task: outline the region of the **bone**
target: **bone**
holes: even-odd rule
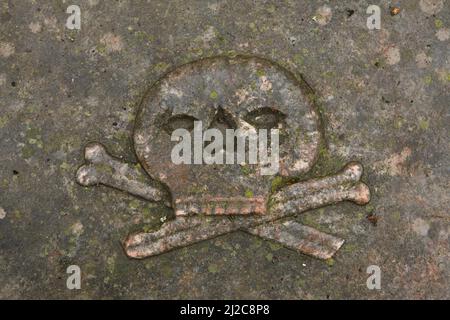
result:
[[[323,190],[312,190],[310,194],[304,193],[301,197],[281,203],[274,203],[269,214],[264,216],[236,217],[231,218],[223,217],[214,217],[214,219],[207,219],[203,217],[179,217],[175,220],[167,222],[160,230],[150,233],[141,233],[130,235],[124,244],[125,251],[129,257],[138,259],[160,254],[174,249],[219,236],[232,231],[242,230],[252,233],[254,228],[262,224],[293,216],[304,211],[348,200],[360,204],[366,204],[370,199],[370,191],[364,183],[358,181],[361,175],[350,176],[349,182],[349,172],[345,170],[332,177],[313,180],[314,185],[319,184],[323,186]],[[307,254],[311,254],[307,246],[298,246],[298,250],[305,250]],[[298,183],[310,185],[311,181]]]
[[[277,242],[287,248],[321,259],[330,259],[340,248],[344,244],[344,240],[328,234],[319,231],[315,229],[301,224],[295,221],[289,220],[290,221],[277,222],[270,224],[263,224],[256,227],[246,229],[247,232],[265,239]]]
[[[364,205],[370,201],[370,191],[367,185],[361,182],[360,182],[355,185],[349,186],[345,184],[331,187],[331,188],[318,191],[309,195],[303,195],[302,197],[296,198],[283,202],[273,203],[271,209],[272,215],[281,218],[287,215],[297,212],[301,212],[309,207],[307,206],[319,207],[323,206],[323,203],[328,204],[333,204],[344,201],[350,201],[360,205]]]
[[[310,194],[311,192],[318,191],[329,188],[333,186],[338,186],[343,185],[347,183],[351,184],[356,182],[360,180],[363,173],[363,168],[361,164],[357,162],[350,162],[338,173],[332,176],[326,177],[324,178],[314,179],[299,183],[296,183],[290,186],[286,187],[280,191],[272,197],[272,201],[277,202],[286,201],[293,198],[297,198],[305,194]]]
[[[116,159],[108,154],[104,146],[99,143],[89,143],[85,149],[85,155],[86,164],[79,168],[76,174],[77,181],[80,185],[87,186],[92,186],[102,184],[117,189],[121,190],[150,201],[159,201],[163,200],[163,192],[160,190],[151,186],[150,178],[137,166],[131,166]],[[165,204],[170,206],[170,204],[166,203]]]
[[[147,233],[141,233],[130,235],[124,243],[124,248],[127,255],[132,258],[140,259],[164,253],[169,251],[175,249],[219,236],[232,231],[236,231],[240,228],[229,219],[223,217],[211,219],[203,219],[199,217],[177,217],[174,221],[170,221],[158,231]]]

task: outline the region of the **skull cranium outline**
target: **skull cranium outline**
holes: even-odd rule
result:
[[[280,174],[287,176],[294,176],[310,170],[317,156],[320,137],[319,118],[295,80],[278,66],[261,59],[237,57],[208,59],[185,65],[164,77],[152,90],[143,103],[136,124],[134,136],[135,148],[139,161],[151,177],[168,185],[174,200],[175,209],[177,214],[205,213],[226,214],[264,213],[271,182],[275,176],[265,177],[259,174],[258,167],[249,165],[248,171],[255,171],[255,174],[243,174],[241,165],[204,165],[174,164],[171,160],[168,150],[172,150],[174,143],[170,139],[169,130],[164,130],[164,125],[176,130],[172,123],[179,124],[184,120],[186,126],[193,119],[200,120],[207,127],[215,127],[226,126],[246,130],[253,127],[271,129],[271,127],[280,128],[283,140],[280,146]],[[245,192],[253,196],[244,197]],[[213,202],[215,207],[207,209]]]
[[[342,240],[294,222],[281,220],[306,210],[341,201],[348,200],[361,204],[367,203],[371,197],[368,187],[360,181],[362,167],[357,163],[350,163],[339,173],[334,176],[300,182],[284,188],[271,196],[273,176],[260,175],[260,165],[223,164],[217,165],[174,164],[171,160],[171,151],[174,144],[169,131],[181,127],[192,129],[192,121],[201,120],[207,127],[244,129],[279,128],[281,132],[279,176],[294,177],[311,170],[317,160],[321,137],[320,119],[307,93],[305,85],[282,67],[261,58],[238,56],[208,58],[182,66],[167,74],[152,87],[143,99],[134,132],[134,147],[140,163],[150,177],[169,187],[172,198],[171,206],[175,211],[176,219],[165,223],[159,231],[130,235],[125,242],[125,251],[130,257],[143,258],[233,231],[240,230],[282,243],[287,247],[321,258],[329,258],[344,244]],[[77,181],[84,186],[102,183],[154,201],[162,200],[162,193],[139,179],[142,174],[133,167],[111,158],[101,144],[89,144],[85,151],[86,164],[77,171]],[[239,215],[230,220],[226,215]],[[100,166],[109,168],[106,173]]]

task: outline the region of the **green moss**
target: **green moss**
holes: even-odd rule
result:
[[[281,176],[277,176],[272,180],[271,187],[272,192],[274,192],[280,189],[283,185],[283,178]]]
[[[333,267],[335,263],[335,260],[332,258],[330,258],[325,261],[326,263],[329,267]]]
[[[197,49],[193,49],[192,51],[194,55],[198,56],[202,56],[203,54],[204,53],[202,48],[195,48]]]
[[[26,132],[26,136],[28,144],[33,145],[41,149],[43,148],[43,144],[42,139],[41,132],[39,128],[28,128]]]
[[[50,245],[47,244],[43,246],[42,249],[39,254],[39,257],[43,258],[48,256],[48,255],[50,251],[51,250]]]
[[[22,156],[24,159],[28,159],[34,156],[35,152],[34,148],[30,145],[26,145],[22,148],[21,153],[22,151]]]
[[[166,71],[170,66],[171,65],[167,65],[169,64],[162,62],[160,62],[156,64],[153,67],[153,68],[157,73],[161,73]]]
[[[251,246],[250,244],[250,248],[251,250],[255,250],[259,248],[260,248],[263,242],[263,240],[262,239],[258,237],[254,237]]]
[[[214,89],[212,92],[211,90],[210,97],[210,98],[215,100],[216,99],[218,98],[218,94]]]
[[[106,45],[102,44],[98,44],[100,45],[97,45],[96,49],[97,51],[100,55],[104,55],[106,52]]]
[[[435,19],[435,27],[439,29],[443,27],[444,26],[443,21],[439,19]]]
[[[399,222],[401,219],[401,213],[398,211],[396,211],[392,213],[391,216],[394,221]]]
[[[301,279],[297,279],[296,282],[296,286],[301,288],[305,287],[306,283],[303,279],[299,278]]]
[[[141,204],[140,201],[135,199],[136,200],[132,200],[129,204],[129,207],[134,210],[135,210],[140,207]]]
[[[273,260],[273,254],[271,253],[267,253],[265,257],[267,261],[272,262]]]
[[[371,214],[375,211],[375,207],[371,204],[367,204],[365,207],[365,211],[367,214]]]
[[[420,129],[425,131],[426,130],[429,128],[429,121],[427,120],[422,119],[419,121],[419,125]]]
[[[172,266],[170,264],[166,263],[167,264],[164,264],[161,268],[162,273],[164,277],[168,278],[172,276],[173,272]]]
[[[13,215],[15,220],[19,220],[22,218],[22,214],[21,211],[20,211],[16,209],[15,211],[14,209]]]
[[[131,123],[135,121],[136,116],[135,114],[131,114],[131,113],[127,115],[127,119],[129,123]]]
[[[295,57],[293,58],[294,62],[297,66],[303,66],[304,64],[304,57],[300,54],[299,53],[293,56]]]
[[[352,252],[356,251],[357,247],[355,244],[344,244],[344,245],[341,250],[344,252],[348,253],[352,253]]]
[[[256,73],[258,77],[266,76],[264,75],[266,74],[265,71],[262,69],[258,69]]]
[[[0,129],[4,127],[7,124],[9,120],[7,116],[3,116],[5,117],[0,117]]]
[[[148,179],[146,175],[141,172],[138,172],[136,176],[137,181],[145,184],[148,183]]]
[[[213,263],[208,266],[208,270],[209,272],[214,274],[218,272],[219,270],[218,265],[214,263]]]
[[[241,173],[246,176],[250,175],[251,174],[255,173],[255,171],[251,166],[247,165],[243,165],[239,168],[241,169]]]
[[[189,188],[189,193],[197,193],[199,194],[204,193],[208,191],[208,189],[206,185],[194,185]]]
[[[269,242],[269,246],[272,251],[277,251],[281,249],[282,247],[283,246],[278,243],[274,242]]]
[[[219,34],[218,36],[217,34],[217,39],[219,42],[223,44],[226,43],[226,39],[223,35]]]
[[[307,213],[302,216],[302,221],[304,224],[317,229],[321,231],[321,225],[317,223],[312,213]]]
[[[231,58],[235,58],[238,54],[237,52],[233,50],[229,50],[226,54],[227,56]]]
[[[134,34],[134,35],[138,40],[143,42],[152,43],[155,39],[155,37],[151,35],[150,35],[144,31],[136,31]]]
[[[41,140],[40,141],[40,136],[37,138],[29,138],[28,141],[29,144],[34,145],[39,148],[41,149],[43,148],[43,144]]]
[[[152,217],[151,213],[151,209],[148,207],[146,207],[142,209],[142,214],[144,219],[147,220],[151,219]]]
[[[146,225],[142,227],[142,229],[144,233],[148,233],[152,231],[153,229],[154,228],[150,225]]]
[[[96,165],[96,169],[100,174],[107,175],[112,175],[114,172],[113,168],[110,166],[106,164],[98,164]]]
[[[403,121],[405,120],[402,119],[397,119],[394,124],[394,126],[396,129],[400,129],[403,125]]]
[[[269,5],[266,10],[268,11],[266,12],[273,13],[276,11],[276,7],[273,5]]]
[[[249,189],[245,191],[245,197],[250,198],[252,198],[254,195],[253,191]]]
[[[323,144],[319,151],[319,157],[317,162],[314,168],[310,171],[312,176],[323,176],[333,174],[340,170],[344,167],[345,163],[343,159],[336,155],[331,155],[325,145]]]
[[[217,240],[215,244],[217,246],[225,250],[232,251],[234,251],[234,249],[232,245],[227,241]]]
[[[122,145],[125,145],[129,143],[129,139],[130,139],[129,133],[121,130],[118,131],[114,133],[114,137],[117,142]]]
[[[109,273],[112,274],[114,273],[115,269],[115,258],[114,256],[110,256],[109,258],[108,256],[106,263],[106,267]]]
[[[64,162],[60,165],[60,169],[65,171],[69,171],[71,168],[70,164],[66,163],[68,162]]]
[[[327,71],[323,73],[322,72],[322,77],[327,78],[331,78],[335,77],[335,73],[332,71]]]

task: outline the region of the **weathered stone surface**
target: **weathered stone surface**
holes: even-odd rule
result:
[[[450,256],[448,113],[450,67],[448,61],[450,8],[447,1],[401,1],[401,13],[391,17],[387,0],[378,2],[382,10],[382,30],[369,32],[366,27],[368,1],[313,2],[309,1],[212,1],[117,1],[81,1],[80,5],[83,17],[81,32],[65,29],[66,8],[62,1],[3,1],[0,7],[0,205],[7,214],[0,222],[0,298],[251,298],[333,299],[370,298],[449,298]],[[297,77],[301,74],[315,90],[320,113],[324,121],[323,134],[325,145],[320,150],[317,164],[308,178],[333,174],[349,161],[356,159],[365,165],[364,182],[373,187],[371,203],[364,208],[348,202],[303,213],[296,221],[347,240],[335,257],[326,263],[241,232],[233,233],[141,261],[128,260],[119,244],[130,231],[151,231],[174,216],[165,206],[138,200],[125,193],[104,188],[82,188],[74,181],[74,174],[84,160],[83,147],[91,141],[102,141],[113,156],[121,156],[124,163],[137,163],[133,150],[132,131],[143,92],[171,69],[202,58],[237,53],[261,56],[282,65]],[[72,264],[79,265],[83,273],[82,291],[66,290],[66,267]],[[373,264],[381,266],[382,290],[368,290],[366,268]],[[278,190],[282,181],[274,180],[273,187]],[[318,13],[327,17],[321,26]]]

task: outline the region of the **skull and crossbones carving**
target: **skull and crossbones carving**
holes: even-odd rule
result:
[[[163,190],[149,185],[148,179],[155,179],[169,188],[172,200],[167,205],[173,207],[176,218],[164,223],[159,230],[129,235],[124,244],[126,254],[133,258],[142,258],[155,255],[227,233],[241,230],[282,244],[286,247],[323,259],[330,258],[343,244],[343,240],[298,223],[292,219],[296,214],[315,208],[348,200],[361,205],[368,203],[370,199],[370,189],[361,181],[362,167],[358,162],[350,162],[338,173],[332,176],[293,183],[275,191],[273,185],[275,179],[296,177],[310,171],[316,162],[322,136],[319,117],[308,94],[308,88],[285,69],[264,59],[252,57],[237,56],[208,58],[182,66],[164,76],[148,91],[141,104],[134,130],[134,145],[137,157],[145,172],[133,165],[123,163],[109,155],[103,145],[96,143],[89,143],[85,149],[85,164],[77,171],[77,182],[85,187],[101,184],[116,188],[150,201],[163,201]],[[193,121],[202,121],[207,128],[252,130],[277,128],[280,132],[279,161],[279,171],[277,175],[261,175],[261,164],[174,164],[171,160],[171,151],[175,142],[171,140],[171,132],[179,127],[192,131]]]

